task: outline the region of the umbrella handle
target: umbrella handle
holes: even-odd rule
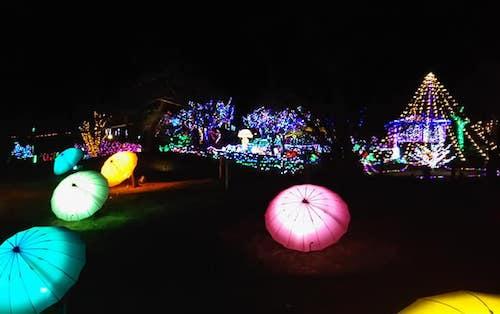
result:
[[[60,313],[63,314],[67,314],[67,302],[68,304],[67,298],[68,300],[67,294],[66,297],[65,295],[61,301],[61,309]]]

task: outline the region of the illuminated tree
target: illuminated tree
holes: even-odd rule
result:
[[[230,129],[234,118],[234,106],[231,102],[231,97],[227,102],[210,100],[204,103],[199,103],[190,101],[187,106],[176,113],[171,113],[165,114],[158,124],[156,134],[158,136],[163,136],[168,138],[170,142],[179,142],[179,138],[187,136],[192,139],[189,143],[197,145],[211,145],[210,132],[217,129]],[[187,143],[185,140],[181,142]]]
[[[333,126],[327,127],[323,121],[314,117],[311,112],[300,106],[293,108],[286,108],[282,110],[274,110],[265,106],[261,106],[253,111],[249,114],[243,117],[243,124],[248,128],[257,129],[261,137],[274,140],[278,138],[283,142],[295,144],[309,144],[326,143],[331,144],[332,138],[330,134],[333,130]]]
[[[85,121],[82,124],[79,128],[86,150],[91,157],[96,157],[99,155],[101,143],[104,139],[105,135],[105,127],[109,119],[109,117],[105,114],[101,114],[94,111],[93,116],[93,122]]]
[[[435,145],[431,144],[430,146],[419,144],[415,149],[409,156],[410,163],[414,165],[427,167],[432,168],[439,168],[447,164],[455,158],[452,154],[450,157],[450,151],[451,143],[446,146],[442,143],[440,143]]]

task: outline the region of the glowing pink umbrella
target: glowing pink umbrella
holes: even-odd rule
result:
[[[350,219],[350,215],[346,203],[335,193],[324,187],[306,184],[302,185],[293,186],[279,193],[271,202],[268,207],[265,215],[266,227],[273,239],[287,248],[305,252],[322,250],[338,241],[347,230]]]

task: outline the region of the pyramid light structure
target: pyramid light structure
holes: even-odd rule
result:
[[[399,119],[386,124],[388,135],[385,141],[394,146],[405,144],[403,160],[415,154],[415,150],[423,144],[437,146],[446,144],[451,144],[453,156],[462,161],[466,161],[466,151],[475,152],[487,161],[489,152],[497,149],[496,144],[487,137],[496,121],[482,122],[471,124],[470,119],[464,114],[464,107],[455,100],[431,71],[426,76],[414,95],[401,114]],[[382,157],[379,152],[377,157]]]

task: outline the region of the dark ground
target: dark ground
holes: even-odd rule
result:
[[[30,175],[8,175],[0,187],[0,235],[2,239],[12,233],[35,224],[65,225],[79,231],[88,244],[88,261],[79,281],[69,293],[67,301],[67,313],[289,313],[394,314],[419,297],[463,289],[500,294],[500,278],[498,250],[500,215],[498,200],[499,182],[478,180],[429,182],[404,178],[358,176],[345,168],[323,167],[306,176],[293,178],[233,169],[228,193],[217,180],[193,181],[155,192],[115,195],[96,216],[77,224],[65,224],[53,218],[48,201],[58,178],[43,179],[32,171]],[[307,254],[286,250],[272,240],[265,230],[263,216],[268,202],[282,188],[305,181],[324,185],[339,193],[350,206],[352,218],[349,231],[337,244],[321,252]],[[212,176],[216,179],[217,163],[191,160],[181,171],[164,176],[163,180]],[[158,169],[168,168],[149,155],[142,159]],[[144,168],[137,169],[149,174],[149,178],[163,179]],[[172,161],[171,165],[182,165],[181,161]]]

